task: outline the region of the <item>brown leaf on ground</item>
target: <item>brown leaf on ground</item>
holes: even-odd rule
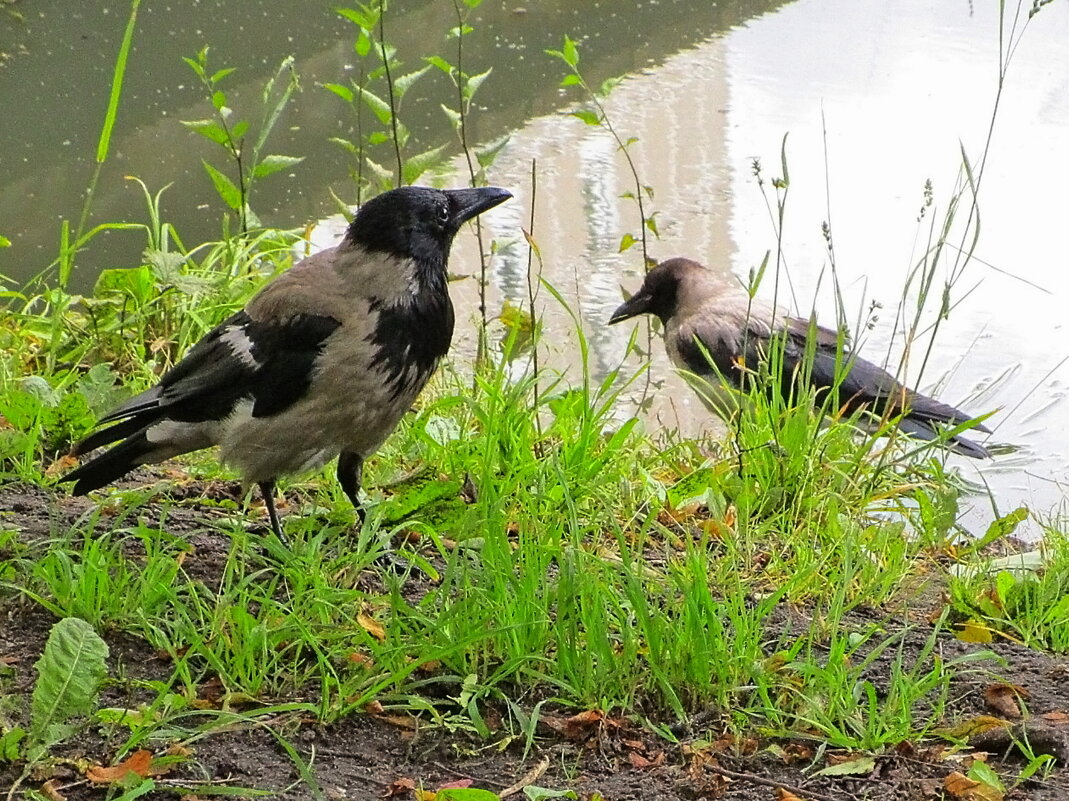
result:
[[[1044,713],[1040,716],[1043,720],[1052,725],[1060,727],[1069,727],[1069,712],[1059,710]]]
[[[777,789],[777,801],[806,801],[803,797],[799,796],[792,792],[781,787]]]
[[[353,664],[368,668],[372,667],[375,661],[368,655],[358,652],[351,652],[347,657],[347,661]]]
[[[961,722],[951,728],[940,728],[933,730],[935,734],[953,739],[967,740],[982,733],[996,729],[1008,728],[1012,725],[1009,721],[986,715],[979,715]]]
[[[544,714],[540,720],[554,731],[570,740],[576,741],[585,739],[593,735],[605,719],[605,714],[598,710],[588,710],[566,718],[556,715]]]
[[[113,784],[122,782],[133,776],[144,778],[148,777],[150,773],[152,757],[152,752],[146,749],[140,749],[118,764],[110,767],[92,766],[85,771],[85,776],[90,782],[98,784]]]
[[[57,787],[55,779],[49,779],[40,786],[39,791],[48,801],[66,801],[66,796],[61,793]]]
[[[78,465],[78,459],[69,455],[63,455],[58,458],[47,467],[44,474],[48,478],[53,478],[69,471]]]
[[[1006,718],[1017,719],[1022,716],[1019,701],[1029,699],[1031,694],[1022,686],[998,682],[990,684],[984,689],[983,694],[985,705],[990,709]]]
[[[663,751],[659,751],[652,759],[648,758],[632,750],[628,755],[629,760],[634,768],[638,770],[645,770],[661,766],[665,763],[665,755]]]
[[[390,798],[398,796],[406,795],[410,792],[415,790],[415,783],[413,779],[404,777],[395,780],[389,785],[385,789],[383,793],[380,797],[385,798]]]
[[[987,784],[972,779],[959,772],[955,771],[948,775],[944,781],[944,788],[951,797],[960,801],[1002,801],[1003,793]]]
[[[383,626],[368,614],[362,612],[358,614],[357,621],[360,626],[380,642],[386,640],[386,632]]]
[[[418,545],[422,538],[421,532],[407,529],[395,533],[391,539],[391,543],[396,546],[405,544]]]

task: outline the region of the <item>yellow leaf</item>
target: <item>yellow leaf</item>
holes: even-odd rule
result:
[[[369,615],[365,613],[360,613],[357,618],[358,624],[374,637],[380,641],[384,641],[386,637],[386,633],[384,627],[377,621]]]
[[[990,643],[994,640],[991,629],[978,621],[968,621],[957,625],[958,630],[955,634],[956,638],[964,642],[971,643]]]

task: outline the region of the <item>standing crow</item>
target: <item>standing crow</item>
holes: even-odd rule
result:
[[[508,191],[491,187],[440,191],[422,187],[404,187],[378,195],[360,208],[340,244],[306,258],[262,289],[245,307],[210,331],[152,388],[137,395],[98,421],[112,424],[73,447],[75,456],[121,440],[118,444],[62,478],[75,483],[73,492],[81,495],[120,478],[135,467],[218,444],[221,458],[240,472],[246,485],[259,484],[275,535],[283,537],[272,494],[277,477],[316,469],[338,456],[337,480],[363,522],[365,513],[358,497],[364,460],[378,448],[408,410],[450,347],[455,318],[447,287],[447,261],[452,240],[464,222],[512,197]]]
[[[811,328],[810,323],[751,297],[741,286],[734,285],[695,262],[684,258],[673,258],[659,264],[648,273],[640,290],[612,314],[610,325],[646,312],[658,316],[663,323],[666,350],[673,364],[705,381],[712,392],[700,392],[704,401],[721,416],[735,409],[734,390],[740,388],[743,375],[752,375],[768,357],[771,338],[782,344],[782,368],[778,387],[785,397],[798,376],[803,376],[818,389],[836,389],[842,409],[848,413],[864,408],[877,415],[901,416],[900,429],[925,440],[938,439],[940,425],[955,426],[972,420],[966,413],[905,387],[883,369],[849,352],[842,353],[836,332],[816,325]],[[951,436],[945,444],[954,451],[977,459],[991,456],[986,448],[961,436]],[[989,432],[983,425],[976,424],[976,431]]]

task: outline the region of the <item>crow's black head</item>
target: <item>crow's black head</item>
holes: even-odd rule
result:
[[[464,222],[510,198],[512,193],[500,188],[486,187],[451,190],[441,190],[425,187],[408,186],[386,192],[370,200],[360,208],[347,232],[347,239],[371,251],[376,251],[425,263],[432,262],[444,266],[453,238]]]
[[[609,324],[617,323],[644,313],[655,314],[664,324],[678,309],[678,294],[680,285],[687,273],[693,270],[705,270],[699,263],[684,258],[673,258],[660,263],[647,274],[641,287],[630,299],[616,309],[610,319]]]

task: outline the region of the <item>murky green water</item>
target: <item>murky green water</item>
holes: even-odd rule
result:
[[[902,349],[892,324],[905,276],[946,211],[964,150],[978,168],[997,92],[999,63],[997,4],[932,0],[803,0],[787,3],[694,0],[505,2],[486,0],[473,18],[465,57],[472,73],[493,66],[470,124],[477,142],[513,134],[492,171],[493,181],[514,190],[518,198],[487,217],[497,236],[507,240],[529,224],[531,160],[539,166],[534,233],[543,251],[546,274],[581,310],[597,372],[617,365],[629,332],[601,325],[620,298],[620,283],[633,289],[642,266],[636,250],[617,253],[621,235],[637,229],[632,204],[619,198],[632,182],[611,138],[562,113],[574,98],[558,88],[562,68],[542,53],[568,34],[581,41],[583,70],[593,82],[627,73],[608,102],[622,135],[638,137],[633,153],[643,182],[652,186],[661,236],[650,248],[657,258],[685,254],[744,277],[776,243],[766,203],[752,175],[752,159],[761,159],[766,179],[781,175],[780,147],[786,133],[791,182],[784,230],[787,265],[798,307],[831,316],[830,257],[820,226],[830,220],[837,276],[850,310],[881,304],[878,323],[863,335],[863,354],[877,361]],[[1069,476],[1069,415],[1065,403],[1069,350],[1064,311],[1069,303],[1069,257],[1062,241],[1069,160],[1069,3],[1056,0],[1030,23],[1010,62],[980,192],[981,234],[973,259],[954,287],[954,308],[920,377],[921,386],[973,411],[997,409],[995,441],[1016,444],[1021,451],[984,466],[961,463],[965,477],[990,483],[1004,511],[1023,501],[1045,513],[1065,495]],[[219,156],[177,122],[206,116],[209,109],[182,58],[210,44],[214,64],[239,67],[229,86],[233,106],[257,114],[260,86],[284,55],[295,55],[303,87],[272,150],[307,157],[296,169],[262,183],[253,204],[269,224],[297,227],[334,211],[330,193],[352,198],[346,156],[327,138],[352,135],[350,111],[320,83],[345,81],[354,69],[352,26],[335,15],[328,2],[147,2],[143,5],[115,139],[94,206],[94,220],[144,219],[139,191],[121,176],[135,174],[155,190],[170,182],[164,210],[188,244],[218,235],[221,210],[199,161]],[[24,23],[0,16],[0,228],[14,246],[0,252],[0,273],[26,278],[46,266],[56,252],[60,219],[76,217],[91,169],[114,57],[128,11],[125,3],[20,0]],[[392,5],[386,33],[410,67],[426,54],[453,55],[445,31],[456,21],[451,1],[410,0]],[[439,105],[451,98],[448,82],[428,75],[405,101],[404,116],[414,132],[413,152],[453,136]],[[87,287],[96,268],[136,263],[142,241],[114,233],[80,258],[80,282]],[[504,247],[495,263],[493,303],[525,300],[526,248]],[[658,422],[694,429],[706,415],[678,385],[668,384]],[[474,308],[471,282],[456,286],[462,321]],[[918,224],[926,179],[934,183],[934,204]],[[561,342],[568,341],[562,313],[554,314]],[[324,225],[316,237],[329,245],[334,227]],[[657,347],[654,370],[667,371]]]

